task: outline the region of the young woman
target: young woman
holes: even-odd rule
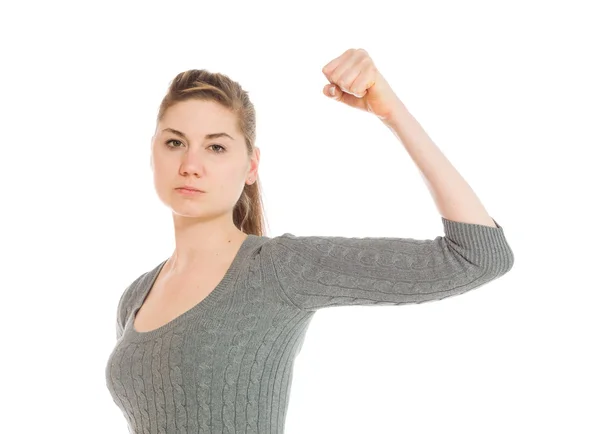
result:
[[[117,341],[106,367],[106,385],[133,433],[226,432],[283,433],[294,363],[314,313],[321,308],[349,305],[400,305],[438,300],[476,289],[510,271],[515,260],[502,228],[489,216],[471,189],[412,117],[373,64],[365,50],[350,49],[322,69],[329,82],[323,89],[323,94],[374,115],[396,134],[421,172],[442,216],[444,235],[428,240],[397,238],[354,238],[315,236],[301,237],[288,233],[273,238],[265,236],[258,172],[260,153],[255,145],[256,124],[254,107],[240,85],[222,74],[193,69],[176,75],[160,106],[152,148],[153,183],[161,201],[172,210],[176,245],[174,252],[164,261],[138,277],[124,291],[117,306]]]

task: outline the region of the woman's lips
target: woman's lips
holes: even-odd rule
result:
[[[177,191],[182,194],[187,195],[192,195],[201,194],[205,192],[198,190],[194,190],[186,188],[176,188],[176,192]]]

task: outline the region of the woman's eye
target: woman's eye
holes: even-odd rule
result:
[[[222,150],[217,152],[217,153],[221,153],[225,152],[225,148],[223,146],[216,144],[212,145],[211,146],[211,147],[215,146],[221,148]]]
[[[175,148],[179,146],[173,146],[169,144],[172,142],[177,142],[182,143],[178,140],[172,139],[170,140],[169,140],[165,143],[168,147]]]

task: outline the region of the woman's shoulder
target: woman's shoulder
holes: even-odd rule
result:
[[[157,272],[166,260],[160,263],[151,269],[143,272],[140,274],[126,286],[121,295],[118,304],[118,319],[119,323],[123,328],[125,324],[134,304],[137,299],[143,292],[144,283],[153,276],[153,273]]]

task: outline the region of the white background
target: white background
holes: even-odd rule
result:
[[[510,273],[478,290],[438,302],[406,306],[340,307],[316,313],[295,367],[285,433],[599,433],[600,383],[598,347],[598,191],[600,17],[593,1],[393,2],[371,0],[303,2],[54,2],[3,3],[0,12],[2,49],[1,88],[1,282],[3,433],[127,433],[126,421],[105,387],[104,366],[114,346],[117,299],[131,281],[166,258],[174,247],[171,213],[155,196],[148,157],[156,112],[171,79],[181,71],[197,67],[225,73],[248,90],[257,111],[261,178],[270,237],[282,234],[434,238],[443,232],[441,218],[417,169],[400,142],[377,118],[324,97],[320,90],[327,82],[320,68],[349,48],[364,48],[406,106],[475,191],[492,217],[503,227],[516,259]]]

